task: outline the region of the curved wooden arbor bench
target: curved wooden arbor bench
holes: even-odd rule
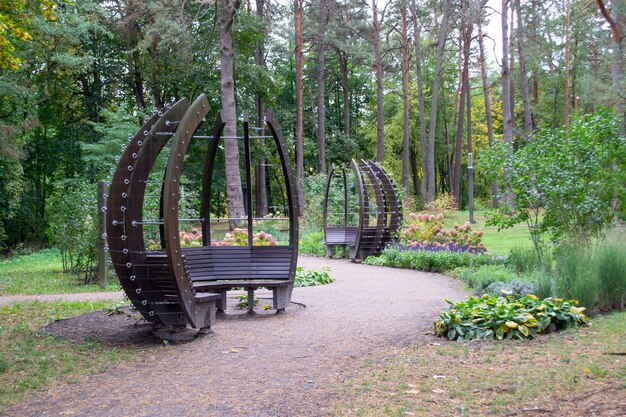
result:
[[[208,98],[202,93],[191,105],[185,98],[148,119],[136,135],[129,137],[129,144],[124,148],[111,182],[107,208],[107,240],[112,262],[123,289],[135,308],[149,321],[161,326],[178,327],[190,326],[199,329],[208,329],[214,323],[216,308],[226,309],[226,291],[235,288],[248,290],[249,308],[252,312],[254,290],[263,287],[273,290],[274,307],[281,313],[290,301],[296,270],[298,240],[295,192],[287,153],[280,128],[272,112],[268,112],[266,122],[271,136],[250,136],[247,115],[243,124],[244,136],[225,139],[222,135],[225,124],[219,114],[214,125],[212,136],[195,136],[209,110]],[[271,139],[279,157],[286,196],[289,243],[282,246],[253,246],[253,215],[250,209],[236,221],[248,223],[248,246],[211,246],[211,191],[216,155],[222,140],[244,140],[244,168],[246,184],[251,184],[250,139]],[[203,173],[201,219],[178,219],[185,158],[191,142],[208,139]],[[147,183],[159,155],[168,143],[171,144],[161,191],[159,220],[143,220]],[[182,247],[179,231],[181,221],[196,220],[202,227],[202,247]],[[143,225],[159,225],[160,245],[162,249],[152,250],[146,248]],[[245,194],[246,207],[252,208],[252,186],[246,186]]]
[[[332,166],[328,176],[325,194],[323,219],[324,223],[324,233],[327,256],[332,257],[334,247],[341,247],[343,257],[349,249],[349,255],[352,260],[363,259],[368,256],[380,253],[384,246],[394,238],[400,224],[402,208],[398,200],[394,183],[381,166],[371,161],[362,160],[358,162],[352,159],[349,168],[343,164],[340,168]],[[336,201],[330,201],[332,188],[336,191],[341,189],[341,200],[338,205]],[[340,209],[341,213],[329,211],[329,204],[333,204],[335,210]],[[350,203],[350,197],[359,201]],[[353,180],[355,184],[349,184],[349,179]],[[341,220],[337,221],[337,214]]]

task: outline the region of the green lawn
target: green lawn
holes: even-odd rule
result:
[[[0,295],[29,294],[49,294],[106,291],[96,284],[84,285],[79,285],[82,281],[82,277],[63,272],[61,259],[58,251],[53,249],[47,249],[28,255],[24,255],[0,260]],[[116,281],[112,279],[113,283],[105,290],[110,291],[118,290]]]
[[[102,347],[96,342],[77,343],[55,338],[40,331],[44,326],[54,320],[75,316],[97,310],[116,307],[117,301],[97,301],[95,302],[52,302],[42,303],[38,302],[20,303],[0,307],[0,414],[7,405],[21,401],[32,391],[56,384],[75,383],[84,375],[103,372],[112,365],[121,361],[129,361],[144,351],[155,347],[134,348]]]

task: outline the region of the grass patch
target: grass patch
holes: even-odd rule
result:
[[[63,272],[60,255],[56,249],[48,249],[29,254],[0,260],[0,295],[9,295],[22,294],[26,295],[39,294],[73,293],[86,292],[113,291],[117,290],[117,283],[115,279],[106,290],[95,284],[83,285],[79,276]]]
[[[333,415],[348,416],[376,416],[439,415],[443,416],[484,415],[527,415],[522,410],[542,409],[546,415],[592,415],[592,410],[613,410],[600,415],[619,415],[620,405],[626,380],[626,360],[618,354],[626,352],[626,313],[622,312],[596,318],[591,327],[542,336],[532,341],[508,341],[504,342],[484,341],[467,343],[451,342],[432,339],[430,344],[389,352],[384,359],[366,362],[342,388],[342,398],[350,398],[335,408]]]
[[[530,232],[525,224],[519,224],[509,229],[498,231],[496,226],[486,226],[485,223],[484,211],[474,211],[474,219],[476,223],[471,226],[473,230],[483,229],[483,234],[482,241],[487,248],[489,252],[498,255],[508,255],[515,247],[531,247]],[[446,228],[453,227],[454,223],[462,224],[469,220],[469,211],[454,211],[446,214],[443,223]]]
[[[95,301],[91,302],[40,302],[18,303],[0,307],[0,393],[0,410],[6,406],[23,400],[30,392],[55,384],[76,383],[81,376],[105,371],[112,365],[122,360],[129,360],[138,353],[137,349],[102,347],[96,342],[80,344],[55,338],[40,332],[45,325],[54,320],[70,317],[97,310],[116,307],[117,301]]]

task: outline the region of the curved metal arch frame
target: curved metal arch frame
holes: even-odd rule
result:
[[[269,109],[266,114],[266,122],[274,139],[275,145],[278,151],[287,193],[287,201],[289,209],[289,234],[290,238],[289,245],[292,248],[289,277],[290,282],[288,293],[288,297],[290,300],[294,284],[297,265],[299,235],[298,218],[299,208],[296,188],[291,169],[287,150],[281,128],[273,110]],[[252,167],[247,167],[248,171]]]
[[[355,248],[356,253],[354,258],[358,258],[363,259],[376,253],[381,243],[386,222],[385,219],[385,201],[379,178],[365,161],[359,163],[353,161],[354,166],[358,167],[361,176],[366,175],[372,188],[376,202],[377,212],[376,226],[373,235],[365,235],[365,221]],[[363,187],[361,191],[365,199],[367,197],[366,182],[362,181]],[[364,216],[369,216],[369,214],[364,211]]]
[[[143,299],[136,296],[136,291],[139,287],[135,277],[127,266],[131,261],[129,251],[126,242],[127,238],[125,228],[126,208],[128,204],[130,180],[136,161],[136,157],[145,139],[145,132],[149,132],[152,127],[162,116],[155,114],[148,120],[130,140],[122,154],[113,175],[109,189],[107,204],[108,222],[106,227],[107,235],[107,242],[112,263],[122,288],[136,309],[149,321],[154,322],[159,317],[150,316],[148,307],[142,304]]]
[[[195,328],[203,328],[209,326],[211,320],[210,316],[211,312],[206,309],[210,306],[198,304],[195,299],[196,292],[191,285],[184,267],[183,256],[180,240],[178,214],[179,210],[180,184],[184,158],[192,138],[210,108],[206,95],[201,94],[191,105],[181,120],[173,140],[166,171],[163,192],[163,216],[164,234],[163,239],[166,244],[165,250],[171,275],[174,279],[183,313],[190,324]]]
[[[350,168],[355,174],[359,199],[359,219],[355,244],[350,249],[350,256],[352,260],[361,259],[379,252],[386,243],[390,241],[398,230],[401,216],[401,207],[397,197],[395,186],[392,180],[380,165],[370,161],[363,160],[359,162],[351,159]],[[328,213],[328,207],[331,182],[335,179],[338,167],[332,165],[327,178],[324,200],[323,220],[325,241],[327,243]],[[377,210],[377,221],[373,235],[364,235],[364,229],[369,226],[368,209],[370,203],[368,199],[368,186],[371,186],[374,193]],[[347,167],[342,165],[341,169],[344,180],[344,220],[346,220],[348,211],[347,204],[348,199],[346,175]],[[333,244],[327,244],[327,254],[331,257]]]
[[[383,189],[385,200],[385,217],[389,216],[389,222],[385,221],[385,227],[382,245],[387,243],[393,239],[399,228],[402,220],[402,203],[398,200],[396,187],[392,179],[382,167],[379,163],[363,160],[362,162],[367,164],[377,176]]]
[[[324,199],[323,216],[324,238],[327,242],[327,230],[330,226],[328,223],[328,204],[329,198],[330,188],[335,172],[338,168],[333,164],[332,164],[328,174],[325,190]],[[346,168],[344,165],[340,165],[341,172],[341,176],[343,180],[344,197],[343,202],[344,202],[343,209],[344,218],[343,221],[343,226],[347,228],[348,216],[348,191]]]
[[[177,130],[179,122],[189,108],[189,101],[183,98],[168,109],[150,131],[140,151],[130,184],[129,193],[132,197],[128,203],[125,225],[127,232],[127,239],[131,257],[132,269],[144,298],[151,308],[151,312],[159,318],[160,323],[167,325],[184,325],[184,321],[181,308],[175,301],[165,302],[163,292],[154,278],[151,274],[146,251],[142,222],[146,188],[148,179],[160,154]],[[167,264],[164,258],[156,267],[164,268]]]

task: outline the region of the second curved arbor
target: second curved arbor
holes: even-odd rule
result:
[[[248,309],[252,312],[255,302],[254,291],[262,287],[272,290],[274,308],[281,313],[290,301],[296,271],[298,231],[296,201],[288,157],[281,130],[272,112],[267,112],[266,127],[252,129],[246,115],[238,135],[224,136],[225,123],[219,115],[211,128],[203,122],[210,108],[206,96],[201,94],[191,105],[185,99],[148,119],[137,135],[130,137],[111,182],[106,236],[116,272],[129,299],[147,320],[161,326],[206,329],[213,323],[216,310],[226,310],[227,291],[237,288],[247,290]],[[224,149],[229,146],[228,164]]]
[[[332,257],[335,247],[340,247],[344,258],[348,252],[352,260],[363,259],[369,256],[378,254],[395,237],[401,220],[402,210],[401,204],[397,197],[396,188],[390,177],[378,163],[362,160],[358,161],[352,160],[349,165],[332,166],[328,175],[325,194],[323,219],[324,225],[324,234],[327,256]]]

